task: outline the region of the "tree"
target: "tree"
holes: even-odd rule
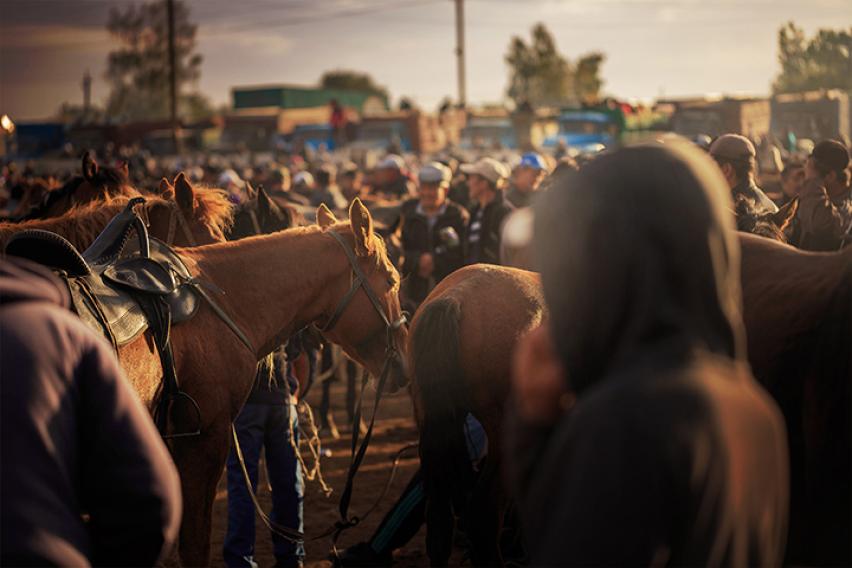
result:
[[[122,46],[109,53],[106,76],[111,88],[106,107],[107,115],[118,121],[167,118],[169,114],[169,74],[167,9],[165,0],[138,5],[132,4],[124,8],[111,8],[106,29]],[[196,52],[196,26],[189,21],[189,9],[182,0],[174,0],[176,69],[178,97],[178,115],[194,120],[210,116],[212,111],[208,100],[198,92],[185,92],[183,87],[195,84],[200,76],[202,56]]]
[[[349,70],[335,70],[326,72],[320,77],[320,86],[323,88],[333,89],[354,90],[374,94],[387,101],[389,97],[388,89],[375,83],[372,77],[368,74]]]
[[[572,70],[567,60],[558,53],[552,36],[542,23],[533,28],[531,41],[529,45],[521,38],[517,36],[513,37],[505,60],[510,68],[510,80],[508,94],[519,108],[525,106],[560,105],[571,95]]]
[[[600,76],[600,69],[605,59],[605,55],[598,52],[594,52],[580,57],[576,65],[574,81],[574,91],[575,95],[579,100],[589,103],[596,103],[600,96],[600,92],[603,85],[603,81]]]
[[[599,78],[600,67],[605,57],[599,53],[591,53],[580,58],[575,68],[570,61],[559,53],[552,35],[543,24],[538,24],[533,28],[530,44],[517,36],[512,38],[505,60],[510,70],[510,79],[507,93],[519,108],[542,106],[559,106],[580,100],[597,100],[603,81]]]
[[[781,69],[773,85],[773,92],[784,93],[836,88],[848,91],[852,90],[852,26],[847,30],[820,29],[811,41],[807,39],[803,30],[789,21],[778,33],[778,58]]]

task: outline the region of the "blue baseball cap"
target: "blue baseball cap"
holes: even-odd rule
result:
[[[518,167],[525,167],[540,170],[546,170],[547,166],[543,158],[540,154],[533,152],[528,152],[522,156],[521,160]]]

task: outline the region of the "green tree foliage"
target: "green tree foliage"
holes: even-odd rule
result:
[[[365,73],[347,70],[335,70],[333,71],[325,72],[320,79],[320,86],[323,88],[336,89],[355,90],[374,94],[386,100],[390,97],[386,88],[375,83],[372,77]]]
[[[111,8],[106,29],[121,45],[109,54],[106,76],[111,88],[106,107],[107,115],[114,120],[123,121],[161,119],[169,117],[169,75],[167,10],[165,1],[155,1],[139,5],[133,4]],[[197,92],[186,92],[185,87],[195,85],[200,76],[202,56],[196,52],[196,26],[189,21],[189,9],[182,0],[175,0],[175,33],[176,73],[178,89],[178,115],[184,119],[195,120],[209,116],[212,112],[209,101]]]
[[[803,30],[797,27],[792,21],[778,31],[778,57],[781,69],[773,85],[773,92],[784,93],[834,88],[852,91],[852,27],[846,30],[820,29],[812,39],[808,40]]]
[[[605,59],[605,55],[599,52],[593,52],[580,57],[576,64],[574,82],[574,90],[576,97],[582,101],[592,103],[597,102],[604,82],[600,76],[600,69]]]
[[[558,106],[582,100],[590,102],[597,102],[603,82],[600,76],[600,68],[605,58],[602,53],[592,53],[582,56],[575,65],[559,53],[553,36],[543,24],[538,24],[533,28],[530,44],[517,36],[512,38],[505,60],[510,70],[508,93],[518,107],[533,106]]]

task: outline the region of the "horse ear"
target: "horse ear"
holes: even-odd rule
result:
[[[122,160],[118,162],[116,168],[121,174],[125,178],[129,178],[129,166],[127,161]]]
[[[83,155],[82,162],[82,173],[84,178],[88,181],[90,181],[94,178],[98,171],[98,166],[93,152],[90,150]]]
[[[257,192],[258,213],[263,218],[270,218],[272,210],[274,209],[274,205],[271,199],[266,192],[262,185],[260,186]]]
[[[795,217],[799,206],[799,198],[796,197],[783,206],[775,213],[770,216],[773,223],[783,232],[789,225]]]
[[[322,229],[325,229],[337,222],[337,220],[332,211],[323,203],[318,207],[316,215],[317,223]]]
[[[178,205],[184,213],[191,213],[194,209],[194,190],[183,172],[180,172],[175,179],[174,185],[175,199]]]
[[[167,178],[163,177],[159,183],[158,188],[158,192],[163,195],[170,191],[174,189],[170,182],[169,182]]]
[[[258,196],[257,192],[250,183],[251,182],[247,181],[245,183],[245,188],[247,196],[249,200],[253,199]]]
[[[355,198],[350,207],[349,213],[351,228],[355,238],[355,252],[360,256],[365,256],[370,254],[373,249],[372,243],[373,237],[373,220],[369,211],[363,204],[359,198]]]

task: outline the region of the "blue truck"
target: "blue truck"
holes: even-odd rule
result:
[[[561,113],[558,118],[558,130],[557,134],[547,137],[542,144],[547,148],[554,148],[561,142],[571,151],[578,154],[593,153],[616,145],[620,132],[620,127],[612,115],[606,112],[591,110],[568,110]]]

